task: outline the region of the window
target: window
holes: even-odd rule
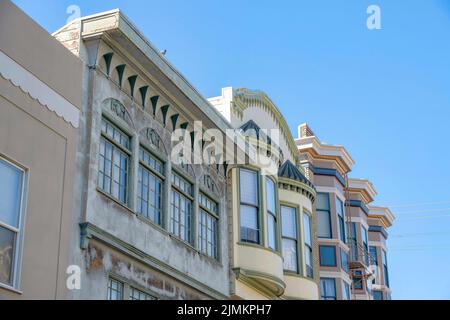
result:
[[[121,282],[111,278],[109,278],[108,283],[108,297],[107,295],[108,300],[123,300],[124,296],[123,295],[124,288],[124,284]]]
[[[306,268],[306,273],[307,277],[312,278],[313,278],[313,260],[312,239],[311,224],[311,220],[310,216],[306,213],[303,214],[304,237],[305,262]]]
[[[173,171],[172,176],[171,205],[171,211],[170,232],[181,239],[189,243],[192,243],[191,231],[192,205],[193,200],[192,197],[192,184]]]
[[[321,299],[324,300],[336,300],[336,286],[335,279],[333,278],[322,278],[320,279]]]
[[[17,258],[19,255],[18,249],[21,233],[21,217],[22,205],[24,172],[16,167],[0,158],[0,283],[13,287],[15,285]]]
[[[335,267],[336,265],[336,256],[335,247],[333,246],[319,246],[319,250],[320,264],[322,266]]]
[[[277,248],[277,221],[276,198],[276,190],[274,181],[267,177],[266,178],[266,185],[267,205],[267,209],[268,217],[267,215],[268,222],[267,220],[268,226],[268,247],[274,250],[278,249]]]
[[[101,125],[100,153],[99,160],[99,168],[98,185],[100,189],[114,197],[120,202],[124,204],[128,204],[128,179],[131,150],[131,138],[107,120],[103,118]]]
[[[369,249],[370,256],[371,262],[370,264],[374,264],[374,265],[378,266],[377,248],[376,246],[370,246]]]
[[[257,172],[244,169],[240,169],[240,227],[241,241],[246,242],[260,244],[259,229],[259,220],[258,216],[259,210],[258,181]]]
[[[360,271],[355,271],[355,273],[353,279],[353,285],[354,289],[361,290],[363,289],[362,274],[362,272]]]
[[[296,220],[297,213],[296,209],[291,207],[283,206],[281,208],[282,239],[282,252],[284,260],[284,269],[289,271],[298,272],[298,245],[297,238],[298,240],[297,225],[297,218]]]
[[[382,250],[382,259],[384,275],[385,283],[386,286],[389,287],[389,277],[388,273],[387,258],[387,254],[385,250]]]
[[[376,300],[383,300],[383,293],[382,291],[374,290],[373,293],[373,299]]]
[[[137,194],[137,201],[138,199],[137,208],[138,213],[155,224],[162,226],[162,204],[163,182],[163,164],[144,149],[141,147],[139,154],[138,185]]]
[[[317,193],[317,204],[316,208],[318,219],[318,238],[332,238],[330,209],[329,194],[327,193]]]
[[[202,193],[200,193],[199,198],[200,211],[199,224],[199,242],[198,246],[200,251],[215,259],[219,258],[218,257],[218,207],[217,203],[213,201],[208,197]]]
[[[349,284],[348,284],[344,281],[342,281],[342,294],[343,300],[350,300],[350,288]]]
[[[340,240],[345,243],[347,243],[346,226],[345,219],[345,215],[343,203],[337,196],[336,199],[336,207],[338,219],[340,236]]]
[[[132,300],[156,300],[156,298],[144,292],[133,287],[130,287],[129,294],[130,292],[129,299]]]
[[[354,261],[358,261],[358,248],[357,233],[356,224],[355,222],[351,222],[351,232],[350,236],[351,240],[351,260]]]
[[[363,227],[362,228],[362,237],[364,252],[364,260],[367,266],[368,264],[369,266],[369,251],[368,240],[368,236],[367,229]]]
[[[340,251],[341,261],[341,266],[344,271],[349,272],[349,266],[348,255],[341,247]]]

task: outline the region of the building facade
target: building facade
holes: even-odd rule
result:
[[[74,187],[76,141],[79,130],[79,117],[81,105],[81,61],[9,1],[0,1],[0,299],[63,299],[66,295],[66,270],[68,266]]]
[[[115,10],[76,19],[50,35],[7,0],[2,0],[0,7],[0,299],[89,299],[132,300],[177,299],[390,299],[387,253],[387,230],[395,219],[389,209],[371,205],[377,193],[368,180],[347,178],[355,162],[345,148],[323,144],[306,124],[299,127],[299,136],[295,140],[279,109],[264,92],[240,88],[223,88],[220,96],[206,100],[136,28],[122,12]]]
[[[318,253],[319,257],[321,298],[325,300],[375,300],[390,299],[390,292],[388,278],[387,255],[387,249],[386,245],[387,235],[386,229],[391,226],[395,218],[388,208],[369,206],[374,200],[377,193],[370,181],[366,179],[357,179],[348,177],[355,162],[345,148],[341,146],[322,143],[307,124],[303,124],[298,127],[298,137],[296,141],[301,157],[301,164],[305,171],[307,176],[315,186],[317,190],[316,213],[317,217]]]
[[[221,96],[209,99],[212,105],[224,115],[234,128],[239,128],[255,150],[257,160],[234,166],[229,173],[229,217],[231,226],[230,233],[230,267],[233,272],[230,281],[230,297],[238,299],[318,299],[318,277],[316,223],[314,212],[314,204],[316,197],[316,190],[297,164],[299,155],[290,131],[279,110],[265,93],[246,89],[223,88]],[[269,130],[275,130],[279,133],[276,140]]]

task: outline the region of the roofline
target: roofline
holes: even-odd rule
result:
[[[340,157],[347,166],[350,172],[355,163],[354,159],[353,159],[344,146],[338,145],[323,144],[316,136],[310,136],[308,137],[299,138],[295,139],[296,144],[299,151],[303,151],[311,148],[315,150],[319,155]]]
[[[360,189],[366,191],[374,200],[377,193],[372,183],[368,179],[360,178],[348,178],[348,182],[349,188],[354,189]]]
[[[102,34],[109,31],[118,30],[122,33],[151,61],[160,69],[162,73],[166,75],[179,89],[184,94],[205,113],[216,126],[224,131],[227,129],[233,129],[230,122],[219,113],[208,101],[159,51],[138,29],[124,13],[118,9],[115,9],[83,17],[78,18],[65,25],[57,31],[52,34],[54,35],[75,21],[79,21],[82,24],[94,19],[98,21],[104,19],[116,16],[117,20],[115,24],[111,24],[100,26],[93,31],[86,32],[81,24],[81,38]]]
[[[396,217],[395,216],[388,207],[378,206],[368,206],[369,210],[369,219],[371,215],[372,216],[379,216],[381,215],[386,218],[388,222],[389,222],[391,226],[396,219]]]

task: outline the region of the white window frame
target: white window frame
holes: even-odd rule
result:
[[[15,241],[15,244],[12,268],[12,279],[11,284],[1,283],[0,281],[0,287],[11,290],[21,293],[20,289],[21,283],[21,275],[23,255],[23,251],[25,228],[25,223],[27,208],[27,203],[26,199],[28,198],[29,178],[29,171],[26,167],[21,166],[5,157],[0,154],[0,161],[3,161],[22,172],[21,196],[19,213],[18,226],[17,230],[5,224],[0,222],[1,226],[7,229],[17,233]]]

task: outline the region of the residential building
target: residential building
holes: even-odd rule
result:
[[[222,89],[222,95],[208,100],[229,121],[234,128],[239,128],[255,150],[258,161],[233,166],[229,172],[229,216],[231,228],[229,232],[230,250],[230,267],[233,272],[230,281],[230,295],[232,299],[319,299],[318,280],[316,221],[314,210],[316,191],[313,185],[305,176],[302,168],[297,165],[299,155],[295,144],[285,120],[276,106],[265,93],[246,89],[229,88]],[[278,134],[277,139],[270,133],[273,128]]]
[[[69,247],[71,229],[74,186],[76,141],[79,130],[79,117],[81,105],[81,90],[82,62],[9,1],[0,1],[0,299],[62,299],[67,295],[66,274],[70,254]]]
[[[325,144],[318,138],[307,124],[301,124],[298,129],[298,137],[296,141],[301,157],[301,164],[305,171],[307,177],[312,181],[317,191],[316,209],[317,221],[318,250],[320,270],[320,282],[321,298],[325,300],[359,300],[388,299],[390,295],[388,276],[383,276],[388,274],[386,241],[387,237],[386,229],[391,226],[395,218],[388,208],[370,206],[376,197],[376,192],[371,182],[366,179],[356,179],[348,177],[355,162],[343,146]],[[386,262],[381,265],[378,261]]]
[[[75,183],[75,204],[71,264],[81,266],[81,290],[72,290],[69,299],[226,299],[229,295],[229,258],[225,168],[222,163],[194,165],[188,156],[174,150],[173,133],[177,130],[184,130],[189,133],[184,143],[198,144],[206,153],[211,140],[194,136],[194,121],[202,121],[203,130],[214,129],[222,133],[231,126],[132,24],[118,9],[75,20],[54,33],[55,37],[83,62],[83,75],[82,112],[76,161],[78,174]]]
[[[65,25],[51,36],[8,0],[0,2],[0,299],[98,299],[121,300],[189,299],[390,299],[387,247],[387,231],[395,218],[389,209],[372,205],[376,192],[369,180],[347,178],[355,162],[344,147],[328,145],[320,141],[306,124],[299,126],[299,139],[294,139],[280,110],[265,92],[239,88],[223,88],[220,96],[206,100],[143,35],[121,11],[114,10],[76,19]]]

